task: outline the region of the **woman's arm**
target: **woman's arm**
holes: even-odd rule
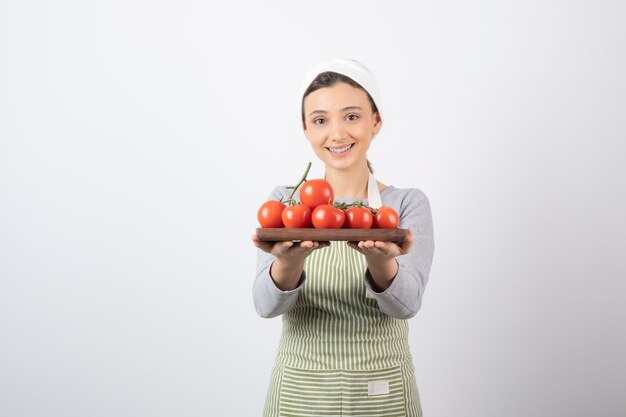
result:
[[[355,248],[365,254],[368,264],[368,268],[365,274],[365,284],[369,292],[373,295],[382,311],[396,318],[407,319],[414,316],[420,308],[423,294],[428,280],[434,252],[434,239],[432,219],[429,201],[423,192],[417,189],[410,189],[405,191],[398,201],[394,200],[384,202],[398,210],[400,217],[399,228],[406,228],[411,230],[407,240],[400,245],[387,242],[360,242]]]
[[[272,243],[260,241],[257,237],[253,235],[252,240],[259,249],[257,263],[257,276],[253,288],[253,296],[256,310],[261,317],[270,318],[282,314],[290,309],[296,302],[299,290],[305,281],[304,265],[306,258],[313,250],[327,246],[327,242],[304,241],[297,243],[290,241]]]

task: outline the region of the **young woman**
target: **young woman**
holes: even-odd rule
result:
[[[407,240],[401,244],[378,241],[346,242],[264,242],[252,237],[258,249],[257,275],[253,288],[256,311],[263,317],[283,316],[283,328],[264,411],[264,416],[422,416],[408,339],[408,319],[417,314],[428,279],[434,251],[433,230],[429,201],[423,192],[416,188],[402,189],[376,182],[366,156],[368,148],[382,125],[379,90],[368,68],[353,60],[335,59],[314,67],[305,79],[300,110],[303,130],[315,153],[325,165],[325,178],[333,187],[336,201],[349,203],[359,200],[373,207],[390,206],[400,214],[400,228],[410,229]],[[276,187],[270,195],[272,199],[287,198],[292,192],[285,187]]]

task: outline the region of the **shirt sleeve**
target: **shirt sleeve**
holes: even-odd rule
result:
[[[399,266],[398,271],[389,287],[381,292],[376,292],[373,288],[373,281],[369,269],[366,269],[364,281],[365,281],[366,289],[376,300],[381,311],[391,316],[402,319],[407,319],[415,316],[421,306],[422,298],[429,277],[434,251],[434,238],[432,218],[429,200],[423,192],[418,189],[409,189],[400,203],[399,212],[400,219],[399,228],[411,228],[414,235],[414,242],[409,253],[396,258]]]
[[[257,248],[257,259],[256,276],[253,287],[253,299],[256,311],[262,318],[271,318],[283,314],[293,307],[297,300],[299,292],[303,285],[306,278],[305,272],[303,271],[299,281],[298,285],[295,289],[286,291],[280,290],[275,284],[270,274],[270,268],[275,259],[273,255],[267,253]],[[286,187],[276,187],[272,192],[268,199],[274,199],[279,200],[283,197],[288,197]]]

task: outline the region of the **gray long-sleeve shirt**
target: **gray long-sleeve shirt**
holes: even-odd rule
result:
[[[396,318],[405,319],[413,317],[420,308],[423,294],[428,280],[434,252],[434,242],[433,227],[429,200],[421,190],[415,188],[403,189],[387,186],[381,193],[382,203],[395,209],[400,217],[399,228],[412,228],[415,240],[409,253],[396,258],[399,265],[399,269],[390,286],[382,292],[373,291],[372,278],[367,268],[365,272],[364,281],[368,294],[376,300],[381,311]],[[289,291],[283,291],[277,288],[269,273],[270,267],[276,257],[258,249],[257,254],[257,271],[253,289],[253,297],[256,310],[261,317],[270,318],[286,313],[295,303],[300,290],[306,282],[306,274],[304,270],[297,288]],[[268,198],[272,199],[287,198],[292,192],[285,187],[279,186],[274,189]],[[349,203],[359,200],[367,204],[367,199],[336,199],[336,201]]]

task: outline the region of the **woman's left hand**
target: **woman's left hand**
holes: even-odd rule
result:
[[[398,243],[379,241],[370,241],[348,242],[348,246],[356,250],[365,255],[369,270],[373,281],[372,285],[374,290],[378,292],[382,292],[390,286],[398,271],[399,265],[395,258],[401,255],[408,254],[414,241],[412,230],[410,228],[407,233],[407,237],[404,242]]]
[[[365,255],[368,260],[386,260],[394,258],[401,255],[408,254],[414,241],[413,233],[411,229],[408,229],[406,240],[398,244],[399,243],[380,241],[370,241],[348,242],[348,246],[356,250]]]

